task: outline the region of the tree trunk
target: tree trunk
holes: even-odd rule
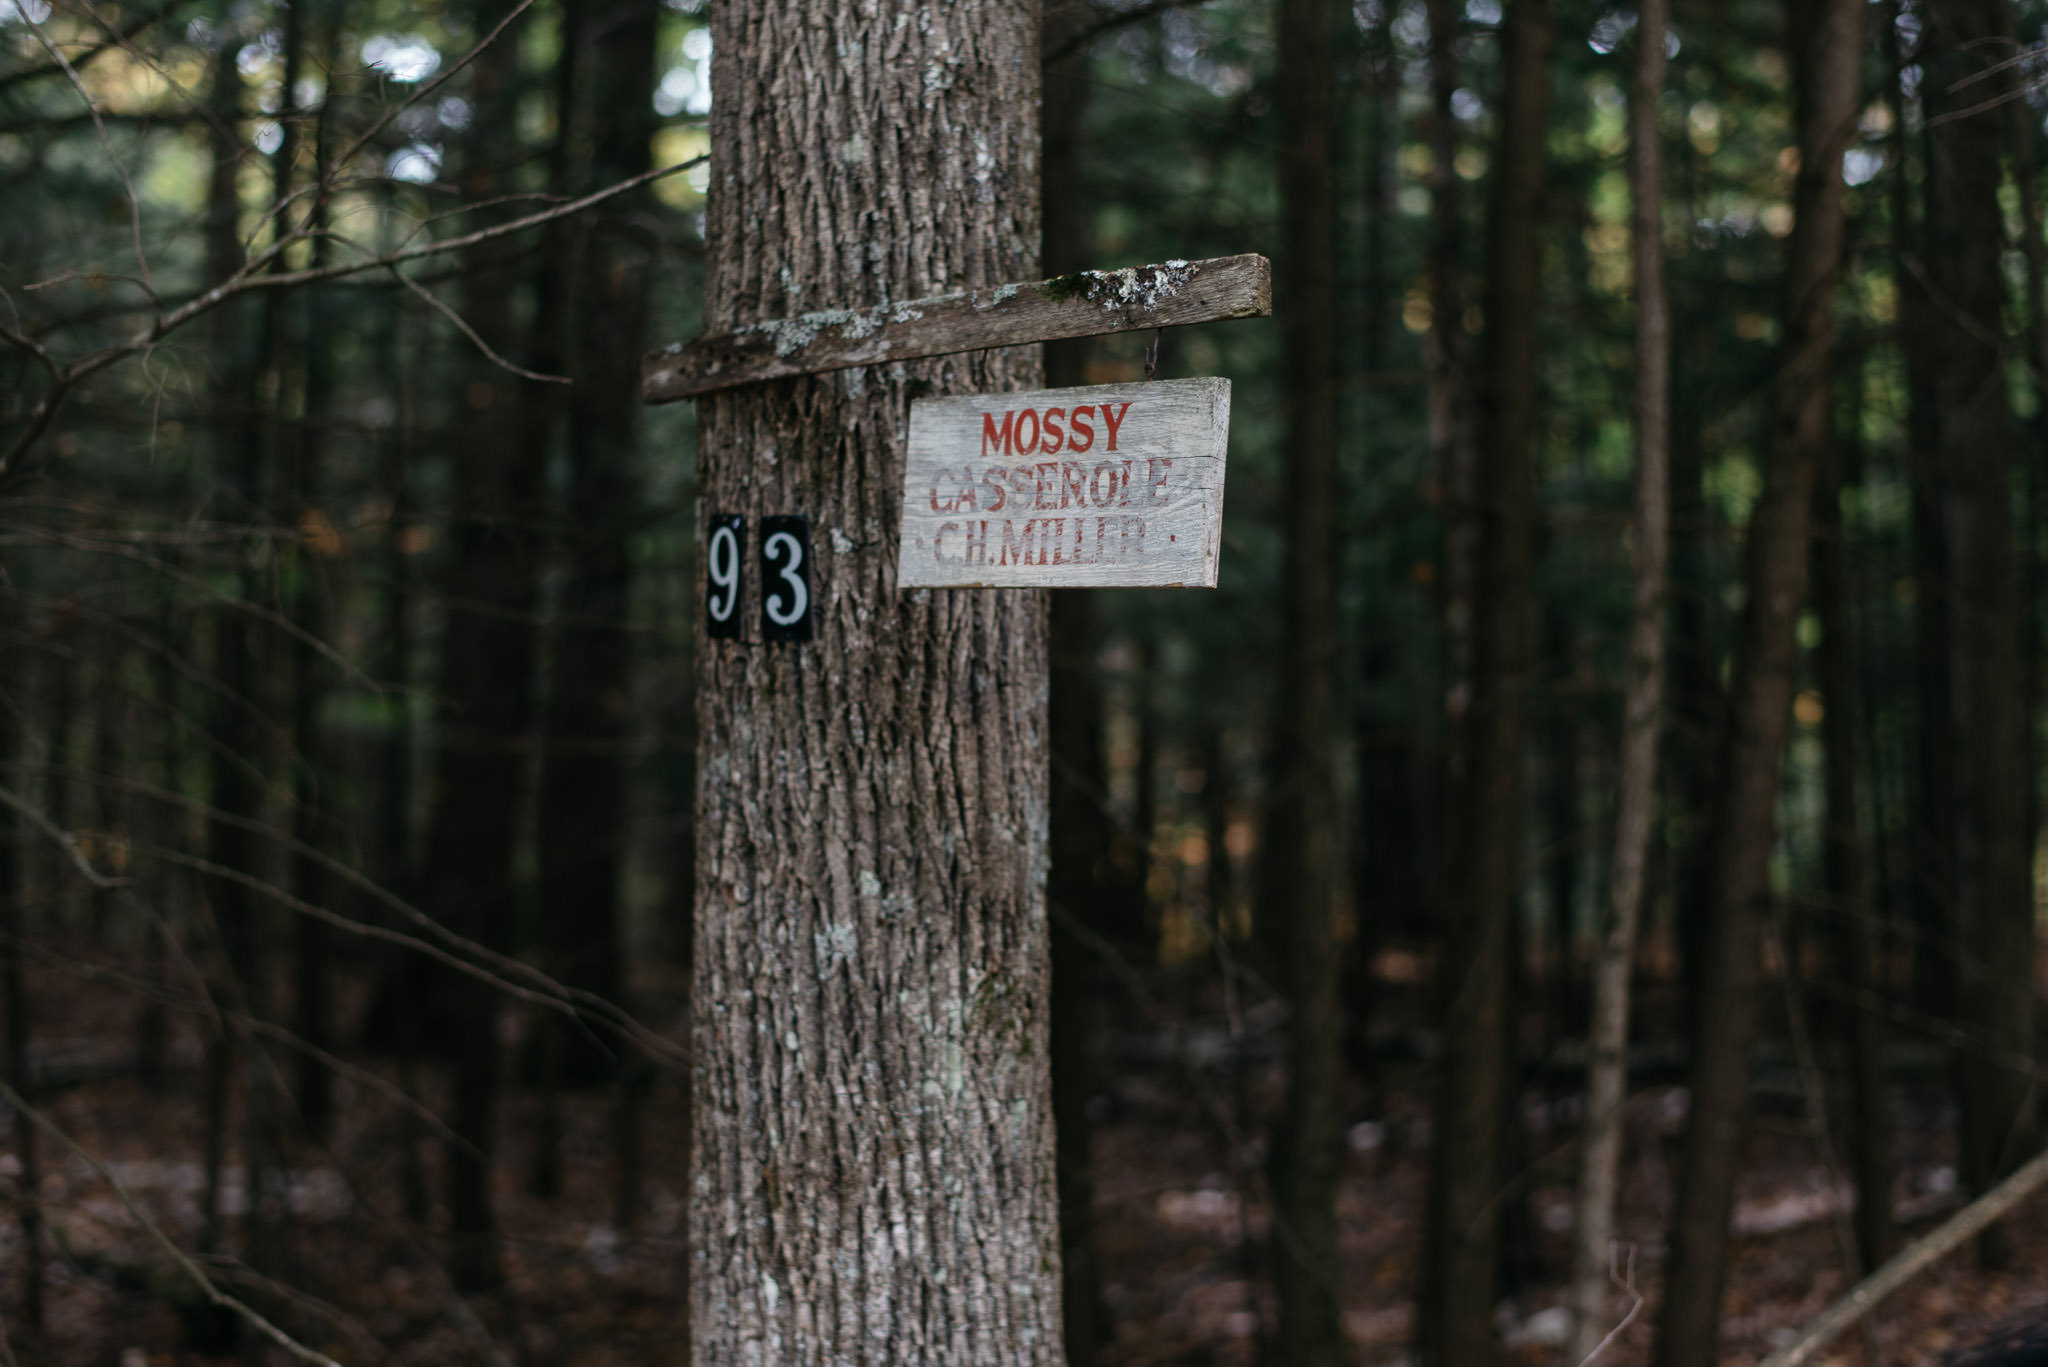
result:
[[[328,666],[311,642],[326,640],[329,630],[327,561],[332,553],[322,533],[333,523],[323,508],[325,447],[335,388],[335,358],[328,342],[326,296],[316,285],[302,300],[300,353],[304,361],[303,402],[291,470],[294,499],[287,504],[301,530],[291,618],[306,637],[293,650],[292,732],[296,751],[293,834],[302,850],[294,856],[290,881],[295,896],[315,906],[329,906],[332,886],[318,852],[331,844],[333,797],[323,782],[328,769],[318,713],[332,682]],[[300,1122],[309,1134],[324,1141],[335,1121],[333,1074],[315,1052],[333,1052],[330,938],[323,922],[302,914],[291,921],[294,974],[292,1030],[310,1049],[295,1054],[294,1094]],[[325,265],[331,254],[326,200],[316,200],[311,209],[313,266]],[[321,7],[322,68],[334,71],[340,19],[331,3]],[[298,137],[295,119],[288,119],[278,153],[280,199],[287,188]],[[314,166],[325,166],[332,153],[332,119],[324,101],[315,124]],[[293,8],[293,23],[299,23],[300,7]]]
[[[1814,472],[1828,436],[1832,300],[1843,236],[1841,154],[1854,126],[1863,5],[1860,0],[1787,0],[1795,58],[1800,160],[1785,283],[1783,336],[1771,401],[1763,486],[1753,510],[1744,549],[1745,598],[1730,696],[1732,730],[1716,812],[1712,887],[1707,904],[1712,926],[1691,1074],[1691,1116],[1658,1338],[1657,1361],[1665,1367],[1707,1367],[1718,1360],[1721,1296],[1727,1272],[1730,1216],[1741,1158],[1751,1050],[1756,1029],[1769,865],[1797,649],[1795,629],[1806,580],[1808,523]]]
[[[1671,944],[1679,956],[1682,1020],[1697,1018],[1710,924],[1706,900],[1713,845],[1711,825],[1728,725],[1727,701],[1722,682],[1724,615],[1718,598],[1725,581],[1714,566],[1724,527],[1706,493],[1703,429],[1719,397],[1702,393],[1703,385],[1688,383],[1674,387],[1669,435],[1671,540],[1668,745],[1664,799],[1672,845]],[[1711,323],[1722,282],[1704,269],[1696,281],[1681,265],[1671,280],[1675,369],[1685,375],[1710,375],[1718,342]],[[1682,197],[1683,222],[1696,223],[1703,213],[1703,157],[1686,137],[1666,145],[1675,156],[1670,179]],[[1706,62],[1717,62],[1721,35],[1710,25],[1698,34]]]
[[[1853,1174],[1858,1197],[1854,1228],[1860,1267],[1874,1270],[1887,1259],[1892,1236],[1890,1125],[1883,1070],[1884,1027],[1879,1011],[1881,941],[1866,871],[1871,863],[1859,804],[1858,751],[1862,705],[1857,679],[1858,644],[1845,531],[1839,507],[1852,435],[1824,451],[1814,493],[1811,553],[1812,601],[1822,629],[1817,663],[1824,713],[1825,779],[1825,883],[1836,960],[1851,997],[1837,1014],[1849,1060],[1853,1122],[1850,1139]],[[1852,389],[1861,390],[1860,368],[1852,377]],[[1852,402],[1851,412],[1860,418],[1861,402]]]
[[[4,997],[4,1050],[0,1062],[10,1087],[24,1099],[34,1100],[27,1054],[32,1020],[22,953],[27,928],[18,823],[12,807],[0,807],[0,997]],[[28,1115],[10,1107],[9,1126],[13,1154],[20,1166],[12,1181],[12,1213],[19,1229],[21,1282],[18,1316],[21,1326],[38,1333],[44,1326],[44,1265],[37,1128]],[[0,780],[18,793],[22,733],[16,708],[0,711]],[[0,619],[18,643],[22,632],[18,599],[5,602]],[[8,651],[14,677],[21,678],[25,652],[17,643]]]
[[[1953,1019],[1956,1009],[1956,975],[1951,941],[1952,851],[1948,822],[1952,811],[1950,641],[1945,587],[1947,558],[1935,486],[1938,478],[1936,368],[1931,315],[1934,305],[1927,292],[1925,235],[1914,214],[1913,185],[1907,172],[1909,104],[1903,72],[1908,59],[1898,37],[1899,5],[1893,2],[1883,16],[1886,66],[1900,76],[1886,85],[1896,139],[1890,189],[1895,281],[1899,295],[1900,341],[1907,382],[1907,474],[1911,491],[1913,569],[1917,591],[1914,606],[1914,690],[1917,707],[1911,801],[1908,898],[1914,925],[1914,984],[1918,1007],[1943,1020]]]
[[[1537,376],[1541,284],[1539,231],[1550,86],[1548,59],[1553,38],[1551,0],[1509,0],[1501,25],[1503,85],[1489,214],[1487,323],[1482,369],[1479,565],[1474,599],[1472,688],[1463,830],[1454,867],[1453,916],[1439,961],[1445,1046],[1437,1107],[1418,1330],[1425,1363],[1482,1367],[1496,1359],[1493,1317],[1498,1255],[1497,1195],[1501,1187],[1511,926],[1520,877],[1524,721],[1533,665],[1533,540],[1537,499]]]
[[[1469,343],[1465,330],[1465,226],[1459,182],[1454,167],[1459,135],[1452,100],[1460,84],[1456,49],[1464,8],[1455,0],[1428,0],[1430,105],[1429,131],[1432,222],[1429,250],[1430,325],[1426,340],[1430,443],[1443,520],[1442,631],[1442,717],[1447,737],[1443,818],[1454,829],[1462,802],[1472,669],[1472,618],[1478,566],[1478,467]]]
[[[695,969],[691,1315],[695,1363],[1053,1364],[1060,1358],[1058,1231],[1047,1051],[1045,601],[1038,592],[896,592],[893,553],[910,396],[1030,388],[1041,375],[1036,351],[1020,348],[769,383],[710,396],[701,403],[700,509],[748,518],[750,557],[766,514],[807,515],[812,526],[809,643],[760,643],[760,558],[748,560],[741,609],[747,640],[705,640],[698,656],[699,789]],[[707,328],[1031,278],[1037,273],[1039,37],[1035,6],[970,0],[907,24],[854,0],[767,0],[715,8]]]
[[[546,724],[547,747],[539,799],[539,924],[544,960],[561,981],[615,1001],[623,993],[625,951],[619,884],[628,824],[631,644],[627,628],[632,574],[627,550],[637,516],[638,375],[646,328],[647,253],[630,224],[645,206],[631,198],[609,203],[559,248],[573,264],[566,309],[573,332],[567,419],[569,485],[558,518],[564,560]],[[649,169],[657,0],[613,0],[589,16],[565,13],[566,49],[557,94],[561,191],[584,193]],[[547,1022],[537,1034],[546,1131],[537,1142],[533,1189],[551,1196],[561,1187],[559,1091],[604,1080],[615,1066],[564,1022]],[[590,105],[587,155],[578,154],[579,102]],[[578,102],[576,70],[586,60],[594,97]],[[633,1087],[620,1092],[622,1115],[632,1111]],[[572,158],[582,168],[572,180],[565,167]]]
[[[497,950],[509,948],[517,903],[509,858],[517,840],[533,694],[535,583],[546,427],[525,400],[520,381],[471,351],[461,392],[470,412],[454,451],[449,559],[442,587],[447,611],[437,684],[436,767],[421,890],[424,905],[454,931]],[[502,1283],[491,1184],[499,1092],[498,999],[494,989],[465,975],[434,974],[433,989],[453,1063],[451,1128],[475,1147],[449,1145],[446,1152],[450,1277],[464,1291],[488,1290]],[[519,36],[516,28],[485,48],[470,67],[475,111],[459,180],[466,195],[481,201],[500,197],[517,186],[510,169],[520,155],[514,132],[519,80]],[[461,313],[476,333],[501,354],[516,353],[516,272],[489,242],[467,254]],[[474,32],[487,33],[511,11],[509,0],[475,0],[469,19]]]
[[[1665,287],[1662,230],[1662,147],[1658,115],[1665,79],[1666,0],[1640,0],[1629,106],[1632,252],[1636,306],[1634,398],[1635,446],[1631,613],[1612,869],[1595,951],[1587,1097],[1574,1254],[1575,1363],[1585,1361],[1615,1324],[1608,1279],[1622,1144],[1632,977],[1656,811],[1664,690],[1664,637],[1669,539],[1670,328]]]
[[[1098,1344],[1111,1338],[1093,1222],[1094,1189],[1088,1101],[1098,1088],[1090,1049],[1110,1001],[1102,965],[1065,917],[1112,938],[1121,916],[1112,879],[1102,687],[1099,664],[1102,642],[1100,599],[1095,590],[1071,589],[1051,595],[1049,721],[1052,758],[1048,895],[1057,912],[1051,925],[1051,1038],[1062,1272],[1062,1320],[1067,1367],[1094,1367]],[[1085,47],[1043,67],[1041,175],[1043,270],[1056,275],[1089,267],[1093,236],[1087,193],[1081,181],[1083,126],[1090,92],[1088,51]],[[1041,50],[1049,56],[1062,50],[1095,15],[1090,0],[1047,0]],[[1046,383],[1056,388],[1083,384],[1087,341],[1054,342],[1045,349]]]
[[[1342,1049],[1341,960],[1335,931],[1344,852],[1335,756],[1339,719],[1336,685],[1336,514],[1340,496],[1337,472],[1335,214],[1333,125],[1337,7],[1331,0],[1280,0],[1276,14],[1283,144],[1282,193],[1286,233],[1276,312],[1281,321],[1287,393],[1287,463],[1283,618],[1286,656],[1279,700],[1265,886],[1274,896],[1259,918],[1282,949],[1279,962],[1289,1013],[1286,1029],[1287,1092],[1268,1161],[1274,1202],[1272,1259],[1279,1296],[1281,1355],[1292,1367],[1332,1367],[1348,1359],[1340,1321],[1342,1276],[1336,1203],[1341,1167]]]
[[[1137,664],[1130,695],[1136,733],[1131,880],[1125,899],[1123,924],[1117,927],[1120,941],[1137,954],[1140,963],[1155,962],[1158,939],[1158,914],[1153,883],[1155,865],[1154,850],[1160,818],[1158,775],[1161,758],[1161,643],[1157,624],[1147,623],[1137,645]]]
[[[2004,1061],[2035,1053],[2032,979],[2034,942],[2027,728],[2031,719],[2023,667],[2019,565],[2013,545],[2014,456],[2018,442],[2006,387],[2000,133],[2010,127],[1998,106],[1972,113],[1988,99],[2011,98],[2009,73],[1973,80],[1997,60],[2008,25],[2002,0],[1936,0],[1926,6],[1923,48],[1929,289],[1938,304],[1927,312],[1936,369],[1933,479],[1948,564],[1941,589],[1950,638],[1953,918],[1959,1013],[1976,1038],[1958,1067],[1963,1086],[1963,1176],[1983,1192],[2034,1147],[2036,1104],[2031,1080]],[[2002,1264],[2009,1252],[1994,1234],[1979,1244],[1988,1261]]]
[[[212,706],[206,859],[217,868],[246,876],[256,874],[253,824],[262,813],[262,741],[257,716],[255,641],[249,615],[224,607],[213,614],[213,670],[218,687]],[[222,491],[222,516],[246,526],[260,526],[261,434],[255,422],[265,338],[253,337],[251,311],[230,303],[212,314],[209,340],[214,378],[212,389],[214,474]],[[207,219],[207,276],[225,279],[242,261],[236,181],[242,149],[233,137],[244,92],[231,41],[214,62],[209,104],[221,130],[209,179]],[[258,948],[257,913],[250,887],[231,877],[213,877],[204,887],[215,943],[226,972],[220,995],[232,1010],[262,1015],[263,964]],[[200,1249],[211,1252],[220,1235],[221,1158],[225,1150],[230,1080],[236,1058],[249,1044],[230,1030],[209,1042],[207,1092],[207,1189]],[[260,583],[250,564],[251,548],[243,547],[233,577],[237,597],[252,597]],[[245,1080],[253,1092],[258,1077],[244,1058]],[[255,1164],[244,1162],[245,1180],[253,1180]]]
[[[2023,465],[2022,485],[2029,519],[2021,533],[2021,601],[2024,605],[2023,673],[2028,682],[2024,702],[2030,722],[2024,729],[2027,745],[2022,764],[2026,775],[2039,775],[2040,739],[2032,722],[2048,693],[2048,636],[2044,636],[2040,605],[2048,587],[2048,561],[2042,553],[2043,498],[2048,495],[2048,423],[2037,418],[2032,425],[2037,443]],[[2048,398],[2048,242],[2044,242],[2043,212],[2039,197],[2039,148],[2041,132],[2030,115],[2030,103],[2022,98],[2008,103],[2013,175],[2020,205],[2021,245],[2026,264],[2025,327],[2036,403]],[[2041,831],[2042,791],[2038,780],[2027,784],[2027,828],[2038,841]],[[2003,41],[2014,51],[2020,48],[2012,5],[2000,6]]]
[[[282,1149],[283,1102],[279,1073],[266,1043],[252,1031],[242,1033],[243,1262],[267,1275],[283,1278],[283,1231],[289,1212]],[[241,449],[233,488],[245,505],[248,525],[268,527],[287,487],[276,473],[288,462],[282,437],[288,404],[290,342],[286,293],[272,290],[263,296],[255,336],[239,340],[254,347],[239,434]],[[268,776],[290,760],[295,724],[283,724],[267,709],[289,695],[292,645],[282,633],[259,638],[242,614],[234,613],[221,623],[224,647],[240,635],[245,686],[225,668],[220,673],[247,739],[229,751],[248,806],[230,809],[246,818],[267,814]],[[276,966],[283,957],[285,924],[273,905],[237,888],[242,943],[235,963],[236,936],[228,937],[235,992],[250,1019],[269,1023],[283,1017],[275,992]],[[295,92],[304,56],[306,5],[288,8],[283,27],[282,91]],[[270,201],[281,204],[291,196],[298,133],[290,116],[271,162]],[[242,572],[242,595],[275,613],[280,607],[275,579],[252,553]],[[222,861],[225,867],[261,877],[268,871],[252,831],[237,836],[244,862]],[[245,1324],[241,1337],[259,1364],[267,1351]]]

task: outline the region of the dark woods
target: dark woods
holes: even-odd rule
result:
[[[1025,28],[996,0],[902,10],[916,80],[837,3],[711,13],[683,0],[0,2],[0,1362],[675,1362],[696,1325],[700,1361],[1042,1361],[1053,1320],[1070,1364],[1614,1363],[2027,1361],[2048,1314],[2041,1203],[2017,1203],[1811,1357],[1796,1336],[1853,1285],[2040,1154],[2041,701],[2048,283],[2040,178],[2046,8],[2025,0],[1046,1],[1031,66],[974,65]],[[910,384],[1031,388],[1028,348],[706,399],[702,462],[696,406],[642,407],[640,357],[668,340],[862,296],[910,266],[955,284],[1250,251],[1274,258],[1275,317],[1167,335],[1161,376],[1229,375],[1236,398],[1221,588],[992,598],[1001,678],[1029,677],[985,754],[1050,754],[1049,769],[948,776],[954,807],[1046,820],[1008,866],[908,853],[922,809],[831,828],[839,864],[798,858],[803,796],[879,788],[889,738],[942,729],[858,669],[822,704],[798,672],[700,640],[707,521],[768,496],[811,517],[821,605],[814,662],[870,628],[945,684],[951,626],[828,576],[868,507]],[[776,1015],[816,979],[848,994],[834,1028],[931,1061],[899,1097],[967,1068],[1050,1074],[1047,1171],[988,1176],[910,1102],[854,1171],[741,1102],[809,1080],[857,1094],[808,1014]],[[964,1004],[902,993],[839,921],[694,919],[753,882],[877,906],[922,958],[1014,955],[965,999],[970,1026],[1037,992],[1047,1051],[947,1055]],[[968,99],[990,114],[1007,203],[968,160],[905,172],[902,150]],[[1135,380],[1149,334],[1045,346],[1046,385]],[[945,1245],[1014,1269],[1025,1316],[918,1281]],[[962,948],[982,903],[1025,906],[1043,866],[1046,940]],[[1044,1196],[1048,1233],[960,1226],[990,1191]],[[708,689],[775,691],[801,735],[752,732]],[[908,90],[882,139],[830,94]],[[837,466],[782,460],[825,417]],[[831,1224],[864,1198],[892,1222],[848,1236]],[[750,1020],[788,1051],[734,1066]],[[779,86],[793,52],[831,75]]]

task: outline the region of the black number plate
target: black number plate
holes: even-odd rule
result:
[[[762,603],[762,639],[771,642],[809,641],[812,637],[811,544],[808,519],[800,515],[772,515],[761,519]]]

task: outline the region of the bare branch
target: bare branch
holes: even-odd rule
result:
[[[109,28],[110,37],[108,41],[97,44],[80,54],[71,65],[72,71],[81,70],[102,55],[126,42],[168,16],[188,0],[167,0],[164,4],[138,18],[124,29]],[[0,75],[0,93],[19,83],[57,73],[65,69],[59,62],[50,63]],[[107,27],[101,19],[102,27]]]
[[[356,260],[286,272],[264,273],[264,269],[274,257],[301,237],[285,234],[225,280],[155,319],[149,326],[128,339],[97,351],[59,369],[50,389],[31,412],[24,427],[0,457],[0,476],[4,476],[44,432],[71,388],[84,379],[160,342],[164,337],[236,297],[258,289],[290,288],[392,267],[473,246],[579,213],[640,187],[708,162],[708,153],[641,174],[549,209],[449,239],[416,245]]]
[[[323,172],[323,180],[337,169],[346,165],[402,112],[433,92],[466,67],[498,38],[501,33],[531,7],[533,0],[523,0],[461,58],[432,80],[421,84],[408,98],[389,110],[337,156]]]
[[[2048,1151],[2044,1151],[2003,1181],[1894,1256],[1814,1320],[1794,1341],[1765,1358],[1758,1367],[1801,1367],[1847,1329],[1856,1324],[1882,1300],[2006,1214],[2048,1182]]]
[[[88,1166],[110,1187],[133,1219],[190,1277],[213,1304],[229,1310],[293,1356],[316,1367],[341,1367],[332,1359],[301,1344],[241,1300],[220,1290],[199,1266],[179,1248],[150,1217],[141,1210],[125,1188],[102,1163],[4,1081],[0,1079],[0,1097]]]
[[[1147,0],[1131,9],[1100,14],[1093,23],[1068,37],[1062,45],[1042,56],[1043,64],[1050,65],[1059,62],[1081,50],[1098,38],[1114,31],[1141,23],[1170,11],[1194,7],[1205,0]]]
[[[517,997],[580,1018],[585,1015],[638,1045],[649,1057],[675,1066],[688,1066],[688,1052],[646,1026],[621,1007],[596,993],[564,985],[539,969],[458,934],[365,875],[323,851],[256,819],[239,816],[181,794],[137,781],[107,777],[104,785],[115,790],[137,793],[264,836],[282,848],[307,859],[415,925],[439,945],[381,927],[370,926],[304,903],[261,881],[161,847],[137,845],[167,860],[237,881],[325,921],[330,919],[352,933],[410,946],[447,961]],[[450,951],[475,956],[475,965]]]
[[[1592,1350],[1580,1363],[1578,1367],[1587,1367],[1615,1342],[1636,1318],[1645,1302],[1645,1298],[1634,1284],[1636,1249],[1633,1244],[1626,1245],[1626,1266],[1624,1270],[1617,1265],[1623,1246],[1617,1244],[1610,1247],[1609,1277],[1613,1284],[1633,1298],[1633,1304],[1625,1316]]]
[[[0,786],[0,804],[20,815],[63,850],[76,871],[97,889],[110,890],[127,887],[130,880],[109,877],[98,872],[79,849],[77,838],[54,823],[7,788]]]
[[[127,168],[113,148],[103,119],[77,72],[52,40],[39,22],[30,17],[26,8],[21,8],[19,12],[43,47],[62,68],[91,115],[100,144],[122,180],[129,205],[133,247],[141,277],[142,286],[154,302],[156,296],[142,239],[140,202]]]
[[[527,379],[542,382],[566,384],[574,383],[569,377],[540,373],[520,366],[504,357],[490,346],[457,312],[422,285],[408,277],[394,267],[391,272],[394,278],[448,320],[483,353],[485,357],[503,369]]]

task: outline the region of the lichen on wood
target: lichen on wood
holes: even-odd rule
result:
[[[1270,314],[1270,265],[1262,256],[1244,255],[1199,261],[1181,260],[1110,270],[1077,271],[1035,282],[1010,282],[893,302],[840,305],[749,323],[650,353],[643,366],[643,399],[656,404],[750,383],[861,366],[1074,337]]]

